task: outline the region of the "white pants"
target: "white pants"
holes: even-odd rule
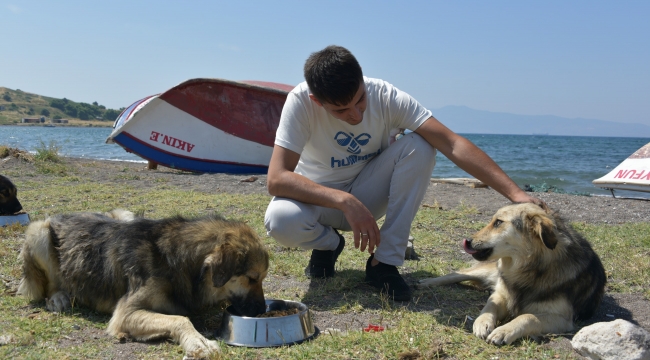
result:
[[[380,230],[381,244],[375,251],[375,258],[383,263],[400,267],[403,263],[411,224],[419,208],[428,186],[435,163],[436,150],[420,136],[414,133],[409,133],[394,143],[367,164],[356,178],[348,184],[320,184],[351,193],[365,205],[376,219],[387,216]],[[333,229],[351,232],[351,228],[341,210],[308,204],[282,197],[274,197],[267,208],[265,219],[267,234],[283,245],[289,247],[299,247],[304,249],[335,250],[340,240]]]

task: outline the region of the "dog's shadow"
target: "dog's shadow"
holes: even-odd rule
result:
[[[634,318],[632,311],[621,306],[618,301],[613,295],[605,294],[594,316],[587,320],[576,323],[576,328],[580,328],[591,325],[595,323],[612,321],[618,319],[622,319],[630,322],[636,325],[641,326]]]

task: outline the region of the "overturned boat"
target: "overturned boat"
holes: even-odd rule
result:
[[[150,166],[159,164],[167,167],[195,172],[218,173],[266,173],[272,152],[275,135],[283,105],[292,86],[278,83],[255,81],[232,81],[220,79],[190,79],[160,94],[150,96],[137,101],[125,109],[118,117],[106,142],[119,144],[127,151],[135,154],[150,162]]]
[[[598,187],[613,191],[614,190],[630,190],[635,191],[650,192],[650,142],[636,151],[609,173],[602,177],[591,182]]]

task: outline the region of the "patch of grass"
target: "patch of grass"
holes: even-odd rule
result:
[[[591,242],[595,250],[600,256],[608,276],[608,291],[623,293],[643,293],[646,298],[650,300],[650,223],[627,223],[614,226],[606,226],[577,223],[573,226],[585,235]]]
[[[42,140],[36,148],[36,153],[34,156],[34,164],[38,172],[43,174],[59,176],[67,176],[70,170],[63,160],[59,153],[60,147],[55,141],[52,141],[47,145]]]
[[[56,142],[52,140],[49,144],[46,144],[41,140],[39,145],[35,148],[36,154],[34,157],[37,161],[49,162],[58,163],[62,162],[61,156],[59,154],[60,146]]]
[[[133,187],[128,184],[99,184],[78,176],[50,176],[47,187],[24,176],[14,182],[20,187],[21,201],[34,221],[59,213],[78,211],[107,211],[117,207],[143,213],[147,218],[160,218],[179,214],[188,216],[203,215],[214,212],[247,222],[259,235],[272,253],[269,276],[289,279],[278,288],[266,292],[268,298],[293,299],[308,303],[315,310],[328,310],[335,314],[363,314],[374,323],[385,325],[385,332],[366,333],[359,330],[364,324],[341,324],[342,335],[323,334],[313,341],[296,346],[259,349],[223,346],[222,359],[396,359],[407,353],[426,359],[450,358],[467,359],[576,358],[571,350],[553,348],[527,339],[502,347],[492,346],[473,336],[467,315],[476,317],[489,294],[466,286],[452,286],[414,290],[414,300],[408,304],[392,303],[362,284],[367,253],[352,250],[352,238],[345,232],[348,249],[343,252],[337,265],[339,275],[327,281],[314,281],[308,290],[295,284],[306,281],[302,273],[309,256],[309,251],[284,248],[265,235],[263,220],[269,197],[265,195],[215,194],[187,190],[167,184],[157,184],[151,188]],[[21,275],[19,254],[24,238],[25,226],[14,225],[0,229],[0,275],[5,286],[0,295],[0,336],[10,334],[13,342],[0,348],[0,358],[81,358],[98,359],[118,357],[122,344],[103,333],[109,317],[83,308],[75,308],[60,315],[48,313],[42,303],[31,303],[13,294]],[[469,256],[462,252],[461,239],[473,234],[488,222],[475,221],[476,208],[462,205],[455,209],[443,210],[436,207],[422,207],[416,217],[411,232],[420,261],[408,261],[401,270],[412,282],[425,277],[438,276],[468,265]],[[609,292],[650,295],[650,224],[636,223],[613,225],[575,223],[575,227],[587,237],[600,255],[607,272]],[[136,348],[131,355],[137,358],[181,358],[182,354],[179,346],[166,341],[149,343]],[[206,326],[200,330],[210,337],[221,316],[218,308],[196,317]],[[88,331],[95,331],[81,340],[80,333]],[[118,175],[132,176],[126,172]]]

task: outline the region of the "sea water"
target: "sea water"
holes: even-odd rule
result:
[[[462,134],[488,154],[521,188],[527,184],[537,186],[544,184],[572,193],[600,195],[611,195],[609,191],[595,187],[591,181],[605,175],[634,152],[650,141],[650,138],[586,137],[530,135]],[[105,160],[145,162],[142,158],[127,152],[117,144],[108,144],[104,142],[113,129],[104,127],[51,127],[29,126],[0,126],[0,145],[6,145],[28,151],[34,152],[37,148],[54,144],[59,147],[59,153],[65,156]],[[471,177],[439,152],[433,178]],[[616,190],[615,195],[629,197],[650,198],[650,193]]]

